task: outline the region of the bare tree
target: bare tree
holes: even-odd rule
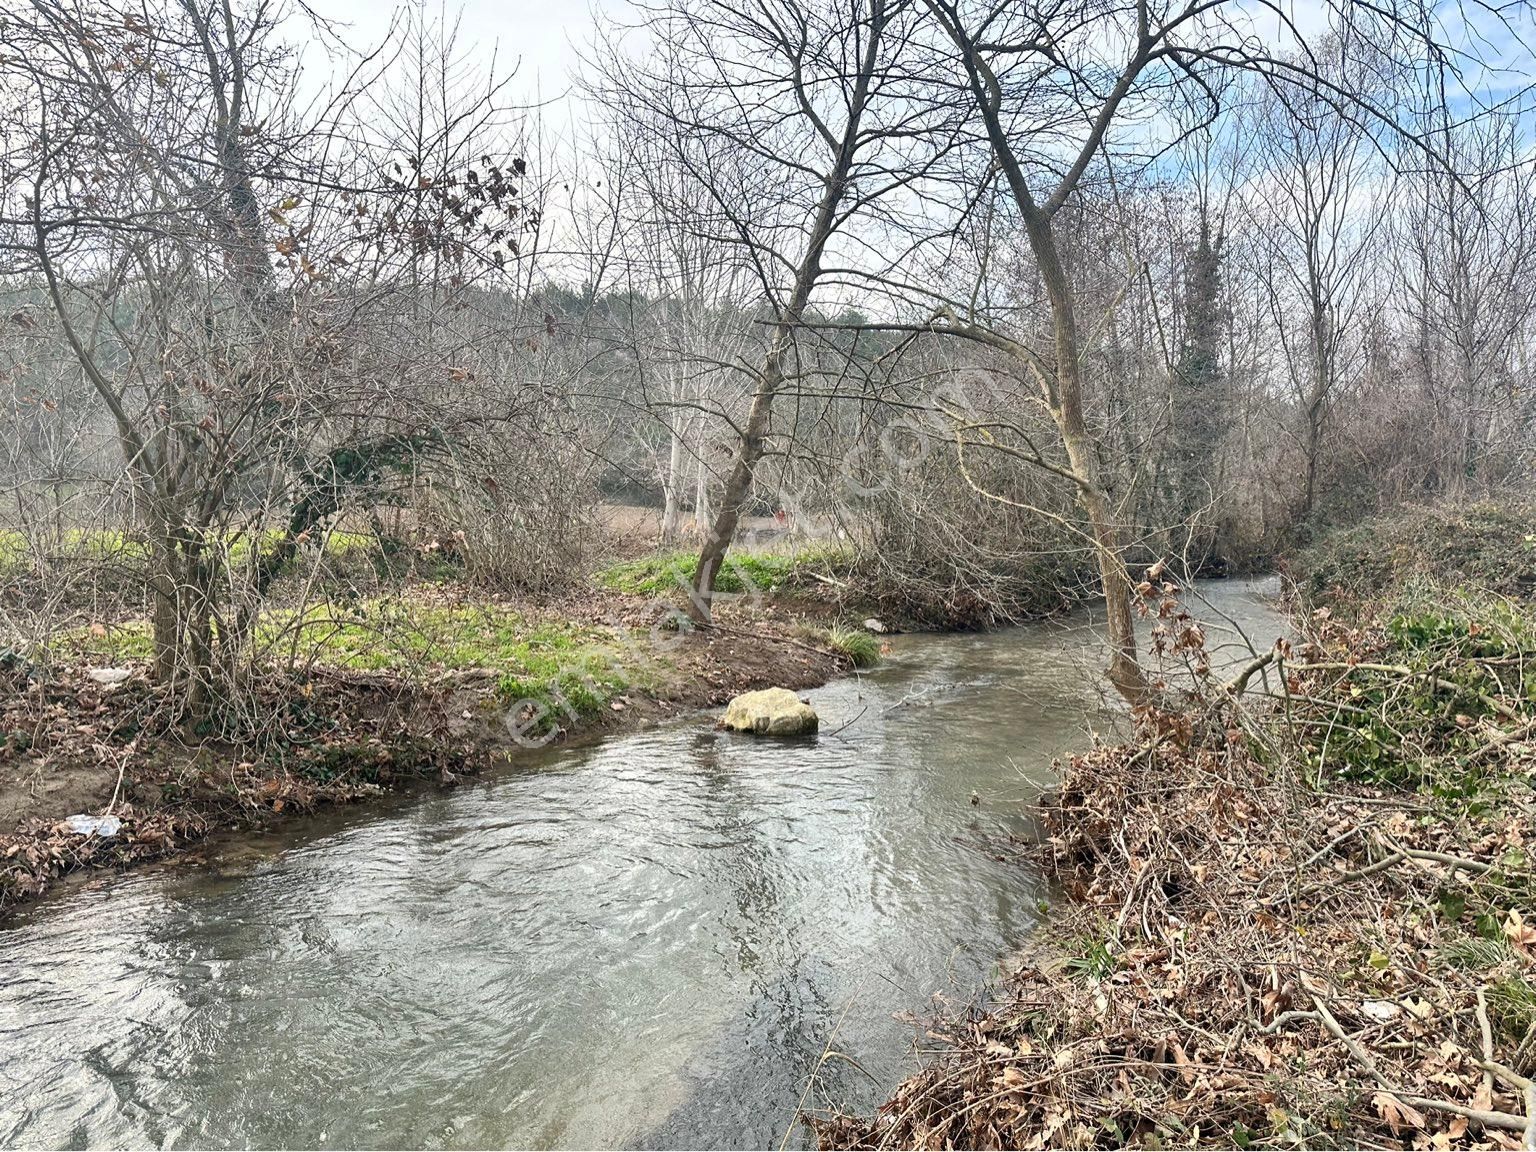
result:
[[[1078,300],[1059,242],[1059,222],[1120,118],[1151,90],[1167,90],[1166,62],[1177,65],[1179,33],[1194,19],[1192,8],[1158,18],[1147,4],[1092,19],[1075,10],[1045,14],[993,5],[965,6],[945,0],[929,0],[928,6],[953,49],[944,66],[955,68],[979,120],[978,132],[992,158],[1025,236],[1050,311],[1050,353],[1044,354],[977,317],[952,316],[947,329],[993,345],[1031,367],[1065,455],[1065,466],[1039,461],[1069,477],[1090,526],[1106,608],[1110,658],[1108,677],[1114,688],[1133,704],[1148,701],[1151,689],[1138,661],[1131,603],[1132,583],[1123,558],[1124,539],[1103,481],[1099,449],[1088,424]]]
[[[775,399],[795,375],[801,323],[828,274],[828,260],[839,243],[858,246],[849,229],[870,217],[881,198],[915,180],[921,167],[912,156],[944,147],[942,139],[924,138],[921,106],[900,100],[894,61],[906,48],[915,9],[903,0],[864,0],[850,5],[811,0],[759,0],[741,7],[682,1],[645,9],[655,38],[646,63],[609,52],[599,93],[617,112],[627,112],[710,196],[710,209],[699,228],[717,244],[737,249],[757,280],[767,330],[755,359],[741,365],[751,381],[751,402],[737,430],[738,445],[691,583],[690,613],[701,625],[710,622],[714,587],[768,445]]]
[[[975,113],[975,146],[988,160],[970,167],[979,186],[966,203],[984,200],[989,184],[999,186],[1025,238],[1050,319],[1043,350],[1032,346],[1029,331],[1009,330],[998,318],[951,299],[929,327],[991,345],[1029,367],[1053,422],[1062,459],[1052,459],[1027,437],[1019,450],[1072,482],[1093,539],[1107,615],[1111,683],[1129,702],[1143,704],[1156,696],[1137,658],[1131,601],[1133,588],[1125,561],[1127,534],[1106,487],[1102,435],[1091,425],[1086,351],[1102,326],[1102,317],[1083,317],[1064,234],[1090,180],[1122,180],[1148,170],[1183,135],[1219,121],[1230,77],[1246,72],[1274,85],[1311,91],[1337,115],[1385,134],[1411,138],[1366,72],[1339,77],[1275,7],[1285,33],[1302,44],[1296,53],[1279,52],[1267,43],[1254,11],[1234,3],[1194,3],[1160,7],[1143,0],[1110,7],[1071,5],[1040,9],[1008,3],[924,0],[941,34],[931,71],[935,99],[963,100]],[[1442,54],[1415,6],[1354,5],[1345,0],[1331,9],[1337,39],[1371,67],[1400,52]],[[1168,117],[1169,109],[1188,109],[1190,114]]]
[[[1249,137],[1259,158],[1245,201],[1261,246],[1262,276],[1282,360],[1281,371],[1300,420],[1295,436],[1302,460],[1298,520],[1310,518],[1316,503],[1324,437],[1336,399],[1363,367],[1365,320],[1379,278],[1374,273],[1378,242],[1385,226],[1386,174],[1360,121],[1338,114],[1334,100],[1313,85],[1278,78],[1264,87]],[[1340,41],[1319,46],[1314,63],[1337,89],[1358,89],[1364,78],[1351,75]]]
[[[149,545],[157,676],[167,681],[187,673],[194,707],[207,692],[216,579],[208,537],[247,459],[268,454],[284,430],[283,375],[295,349],[281,322],[282,305],[269,256],[267,224],[259,192],[294,141],[279,107],[266,104],[283,82],[285,63],[270,45],[273,13],[263,7],[242,15],[227,3],[185,5],[154,25],[138,11],[44,2],[3,26],[6,80],[33,147],[8,155],[14,167],[5,174],[4,243],[18,270],[37,274],[46,287],[52,318],[81,370],[111,417]]]
[[[12,277],[36,279],[46,293],[48,321],[109,418],[146,548],[157,678],[184,690],[188,716],[197,721],[249,639],[253,608],[302,543],[335,518],[347,492],[404,466],[424,447],[445,445],[439,399],[450,365],[435,362],[428,343],[388,339],[382,303],[423,291],[423,268],[462,285],[473,239],[514,260],[517,249],[486,233],[523,217],[520,160],[463,159],[396,147],[390,167],[378,164],[379,138],[339,136],[353,85],[314,109],[296,99],[292,53],[278,36],[276,8],[213,0],[155,9],[40,2],[0,27],[0,67],[21,146],[6,149],[0,239]],[[280,526],[275,546],[263,546],[273,521]]]
[[[615,148],[623,153],[629,177],[621,191],[626,221],[623,244],[626,282],[636,299],[647,302],[630,310],[628,341],[636,362],[641,399],[665,435],[657,469],[663,497],[660,537],[664,544],[676,543],[681,527],[683,506],[689,488],[699,534],[709,531],[708,487],[713,475],[709,440],[734,383],[746,375],[741,368],[750,340],[751,271],[737,245],[721,243],[711,222],[715,217],[711,193],[679,158],[687,152],[683,142],[638,130],[633,122],[620,119],[614,124]]]
[[[1406,291],[1405,311],[1418,380],[1430,401],[1442,453],[1425,485],[1460,497],[1478,489],[1486,491],[1514,475],[1524,456],[1517,439],[1529,426],[1531,411],[1520,386],[1517,358],[1536,311],[1536,173],[1518,117],[1510,112],[1460,122],[1448,108],[1440,107],[1428,114],[1427,136],[1446,160],[1445,167],[1418,165],[1401,183],[1398,215],[1398,274]]]

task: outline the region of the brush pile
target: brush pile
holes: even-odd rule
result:
[[[937,1051],[871,1118],[826,1114],[811,1119],[822,1148],[1378,1147],[1383,1148],[1536,1148],[1536,892],[1531,857],[1536,818],[1528,771],[1536,756],[1536,708],[1524,677],[1525,632],[1510,625],[1483,620],[1392,616],[1376,627],[1344,629],[1320,615],[1308,646],[1260,655],[1242,696],[1224,684],[1178,713],[1145,712],[1131,744],[1097,747],[1064,767],[1060,792],[1044,804],[1038,864],[1069,898],[989,1007],[932,1026]]]

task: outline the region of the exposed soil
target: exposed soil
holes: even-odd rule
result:
[[[28,756],[21,756],[0,763],[0,826],[11,828],[28,819],[51,813],[64,814],[99,811],[109,803],[116,775],[102,771],[101,766],[77,762],[50,763],[46,760]]]
[[[129,679],[108,687],[92,681],[85,668],[53,669],[45,678],[11,673],[0,702],[0,912],[42,894],[61,878],[83,868],[119,868],[185,851],[215,830],[253,828],[328,804],[359,802],[406,780],[437,779],[445,784],[527,754],[514,736],[491,669],[413,681],[393,674],[312,669],[301,682],[276,678],[248,689],[251,710],[271,718],[260,738],[242,743],[187,740],[184,731],[168,722],[173,703],[138,665]],[[847,659],[796,635],[797,626],[780,619],[726,612],[717,628],[636,646],[634,680],[597,711],[558,716],[547,742],[558,743],[637,728],[725,702],[738,692],[775,685],[801,690],[824,683],[848,667]],[[638,628],[654,618],[654,608],[640,601],[607,595],[537,608],[544,616]],[[76,834],[63,821],[77,813],[118,816],[123,826],[110,838]]]

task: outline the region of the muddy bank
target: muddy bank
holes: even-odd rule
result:
[[[215,831],[260,828],[322,806],[361,802],[409,782],[453,782],[547,747],[642,727],[692,710],[716,707],[740,691],[771,686],[805,689],[820,685],[852,666],[847,657],[814,641],[798,623],[737,615],[711,630],[616,649],[599,698],[508,699],[497,669],[456,670],[423,677],[321,667],[247,686],[241,705],[268,718],[251,741],[189,740],[169,695],[149,681],[144,662],[121,662],[128,678],[107,686],[95,680],[87,667],[53,668],[46,676],[10,671],[0,715],[0,913],[43,894],[61,878],[84,869],[114,869],[186,852]],[[78,813],[113,816],[121,825],[109,838],[73,832],[63,818]]]

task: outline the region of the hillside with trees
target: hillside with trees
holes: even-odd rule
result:
[[[1531,8],[1333,0],[1302,13],[1268,2],[1015,3],[978,0],[635,0],[572,21],[572,84],[556,100],[523,101],[517,72],[419,5],[369,43],[320,2],[29,0],[0,18],[0,910],[34,899],[69,874],[181,854],[219,829],[252,829],[420,779],[452,782],[586,734],[633,732],[771,685],[804,690],[878,661],[886,633],[991,631],[1045,618],[1091,619],[1115,736],[1072,762],[1044,813],[1046,874],[1078,899],[1070,926],[1100,949],[1086,968],[1029,967],[992,1032],[975,1022],[874,1121],[828,1109],[816,1131],[829,1146],[960,1146],[1317,1143],[1489,1148],[1536,1131],[1528,864],[1533,463],[1536,459],[1536,29]],[[1360,993],[1394,1008],[1418,978],[1457,1057],[1447,1080],[1330,1001],[1328,968],[1356,946],[1397,984]],[[1198,580],[1282,572],[1298,635],[1251,637],[1246,671],[1213,664],[1190,592]],[[1458,921],[1501,944],[1496,980],[1414,966]],[[1296,1125],[1263,1114],[1264,1078],[1305,1053],[1295,1083],[1330,1102]],[[1191,988],[1147,1001],[1146,972],[1178,953]],[[1167,1032],[1095,1048],[1103,1014]],[[1103,1105],[1147,1088],[1204,1100],[1199,1107]],[[1275,924],[1321,950],[1276,969]],[[1507,977],[1532,999],[1489,1020],[1489,989]],[[1200,926],[1249,950],[1237,968],[1194,941]],[[1305,899],[1339,877],[1370,886],[1327,909]],[[1367,940],[1344,921],[1383,906],[1383,936]],[[1061,1020],[1020,1024],[1037,1000],[1065,1004]],[[1300,885],[1244,902],[1285,867]],[[1199,972],[1211,1011],[1184,1020]]]

